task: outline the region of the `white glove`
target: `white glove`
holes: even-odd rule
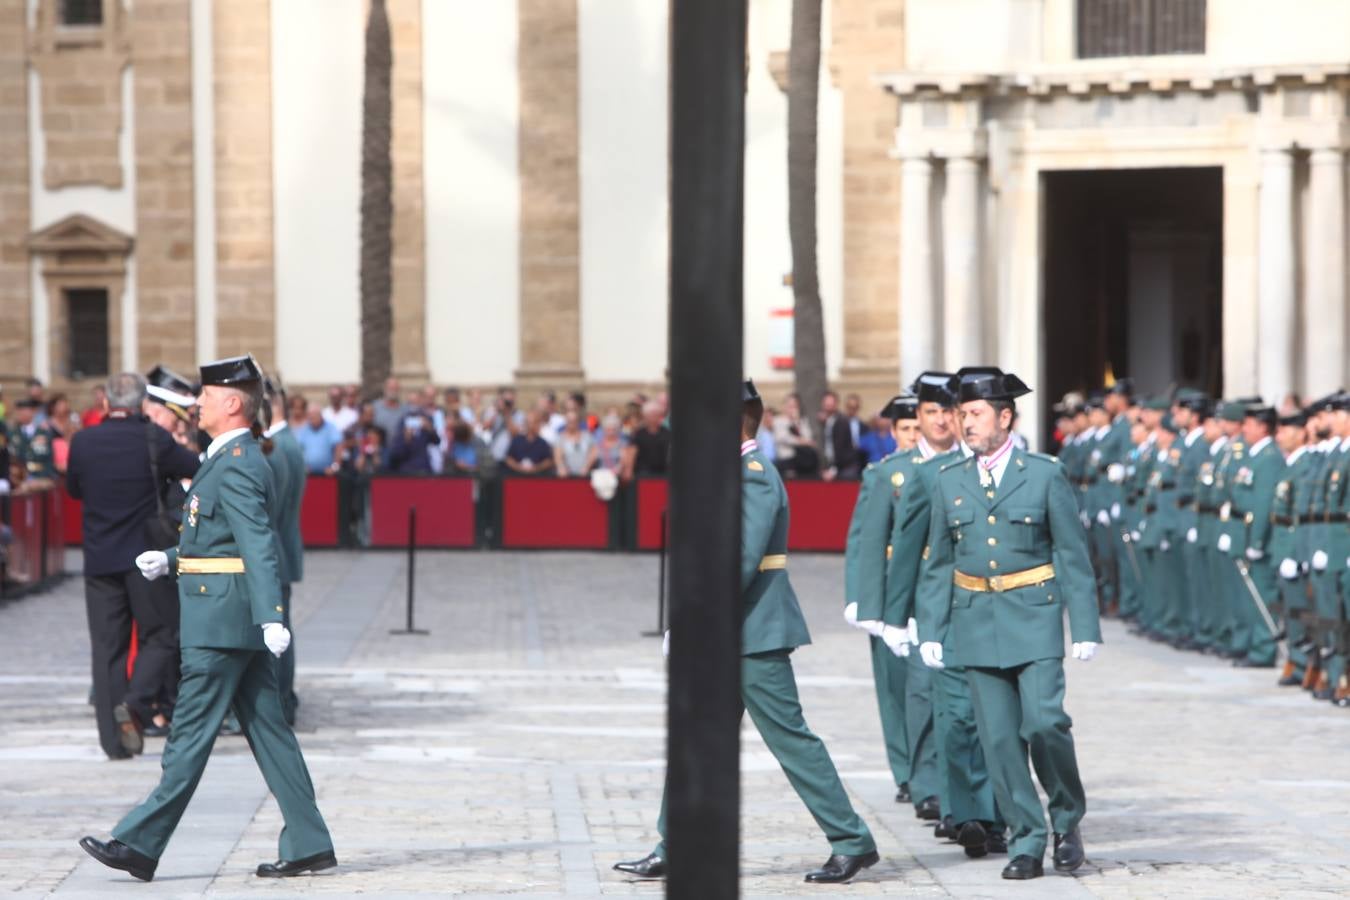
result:
[[[262,626],[264,643],[270,652],[277,657],[281,657],[290,644],[291,636],[287,628],[282,623],[267,623]]]
[[[898,656],[907,656],[909,651],[908,631],[891,625],[884,625],[880,636],[882,640],[892,653]]]
[[[861,620],[856,623],[857,627],[876,637],[883,637],[884,623],[878,620]]]
[[[1254,547],[1248,547],[1245,551],[1245,555],[1249,560],[1256,561],[1262,559],[1264,556],[1264,552],[1258,548]]]
[[[1225,533],[1220,535],[1217,542],[1217,549],[1222,552],[1227,553],[1231,548],[1231,536]]]
[[[9,481],[4,478],[0,478],[0,495],[6,494],[11,491],[11,486]]]
[[[1186,538],[1187,542],[1193,544],[1198,541],[1198,532],[1197,528],[1193,527],[1187,530]]]
[[[662,646],[663,658],[669,659],[670,649],[670,630],[666,629],[663,635],[663,642]]]
[[[908,621],[907,625],[909,642],[916,647],[920,643],[918,636],[918,628],[916,619],[911,617]]]
[[[1163,552],[1169,551],[1171,546],[1169,541],[1165,539],[1161,539],[1159,546],[1159,550]]]
[[[1120,503],[1116,502],[1110,506],[1110,517],[1114,520],[1119,520],[1121,513]]]
[[[1110,522],[1110,516],[1107,510],[1103,509],[1098,511],[1096,518],[1097,522],[1103,526],[1109,526]]]
[[[1096,655],[1099,644],[1095,642],[1074,642],[1071,647],[1071,657],[1085,662],[1090,660]]]
[[[936,669],[940,669],[945,668],[943,661],[943,648],[940,642],[925,642],[919,645],[920,656],[925,666]]]
[[[1315,550],[1311,558],[1312,568],[1317,571],[1323,571],[1327,568],[1329,560],[1325,551],[1321,550]]]
[[[844,609],[844,617],[846,622],[850,625],[857,625],[857,602],[849,602]]]
[[[166,552],[158,550],[149,550],[136,557],[135,564],[146,580],[153,580],[167,575],[169,571],[168,558]]]
[[[1294,559],[1286,558],[1281,561],[1279,568],[1279,572],[1280,576],[1288,580],[1293,580],[1298,577],[1299,569],[1298,564]]]
[[[1119,463],[1113,463],[1107,466],[1107,477],[1110,482],[1119,483],[1124,480],[1125,472],[1123,465]]]
[[[1138,543],[1142,538],[1141,532],[1137,530],[1136,531],[1132,531],[1130,535],[1132,542]]]

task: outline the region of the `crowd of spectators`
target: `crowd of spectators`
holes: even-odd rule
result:
[[[71,438],[81,429],[99,424],[105,415],[103,399],[104,386],[94,388],[92,404],[81,412],[76,411],[65,394],[48,392],[40,380],[29,378],[20,396],[8,399],[0,388],[0,494],[38,489],[51,485],[66,472]]]

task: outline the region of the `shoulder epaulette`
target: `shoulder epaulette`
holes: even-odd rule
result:
[[[939,470],[939,472],[945,472],[958,466],[963,465],[969,461],[969,459],[965,458],[954,460],[942,466]]]
[[[1062,465],[1060,458],[1054,455],[1041,453],[1033,451],[1024,451],[1027,458],[1032,458],[1058,465]]]

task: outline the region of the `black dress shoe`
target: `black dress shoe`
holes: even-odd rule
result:
[[[1261,662],[1252,660],[1245,657],[1234,661],[1234,666],[1241,668],[1248,668],[1267,669],[1274,668],[1275,664],[1273,661],[1269,662]]]
[[[1303,678],[1301,675],[1291,675],[1280,678],[1277,682],[1277,686],[1284,687],[1299,686],[1302,684]]]
[[[957,839],[959,831],[951,815],[946,815],[941,818],[935,828],[934,837],[939,840],[949,840],[954,841]]]
[[[114,706],[113,715],[118,728],[120,743],[125,750],[133,755],[142,753],[144,747],[143,734],[144,729],[135,713],[124,703]]]
[[[1042,860],[1026,855],[1020,855],[1011,860],[1002,872],[1002,878],[1010,880],[1027,880],[1042,877],[1044,873]]]
[[[1005,831],[1001,829],[990,830],[986,844],[986,850],[988,854],[1006,855],[1008,851],[1008,845]]]
[[[1071,832],[1062,835],[1057,832],[1054,836],[1054,845],[1053,864],[1056,871],[1063,872],[1072,872],[1079,868],[1085,860],[1085,855],[1080,830],[1075,827]]]
[[[939,800],[937,796],[929,796],[916,804],[916,817],[922,820],[931,821],[939,820],[941,816]]]
[[[301,859],[292,861],[281,860],[275,863],[265,863],[258,866],[256,872],[256,876],[271,878],[293,877],[301,874],[316,872],[337,866],[334,852],[330,850]]]
[[[147,882],[152,881],[158,861],[141,854],[115,839],[104,843],[90,836],[85,836],[79,840],[79,846],[95,859],[107,867],[127,872],[137,879]]]
[[[960,827],[957,834],[956,840],[964,849],[965,854],[971,858],[982,858],[988,854],[987,846],[989,834],[982,823],[976,820],[963,823]]]
[[[1331,688],[1326,688],[1326,689],[1314,691],[1311,696],[1312,696],[1314,700],[1323,701],[1329,701],[1333,700],[1334,692]]]
[[[665,878],[667,872],[667,864],[665,860],[653,853],[639,860],[615,863],[612,869],[638,878],[647,879]]]
[[[908,783],[903,783],[899,785],[895,799],[897,803],[912,803],[912,798]]]
[[[854,856],[835,854],[830,857],[822,867],[806,874],[805,881],[811,883],[842,883],[850,881],[860,871],[877,863],[880,858],[876,850],[865,854]]]
[[[157,725],[152,722],[144,728],[142,733],[144,737],[167,737],[170,732],[170,725]]]

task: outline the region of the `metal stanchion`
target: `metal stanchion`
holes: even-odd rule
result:
[[[428,635],[430,631],[415,629],[414,624],[415,590],[416,523],[416,506],[411,506],[409,510],[407,577],[406,628],[402,630],[391,630],[390,634]]]

